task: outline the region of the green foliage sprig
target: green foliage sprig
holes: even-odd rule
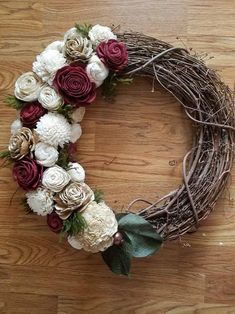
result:
[[[74,236],[83,231],[87,226],[86,220],[84,218],[80,212],[77,212],[73,214],[67,219],[63,222],[63,227],[60,234],[62,238],[66,235],[66,234],[70,236]]]
[[[94,198],[95,202],[99,203],[103,201],[104,197],[104,195],[103,191],[99,189],[95,189],[94,192]]]
[[[129,85],[130,84],[133,82],[133,78],[127,77],[125,77],[113,72],[110,72],[110,73],[106,79],[104,81],[102,85],[102,96],[106,99],[110,99],[115,93],[115,91],[118,85],[121,84]]]
[[[60,150],[58,159],[56,164],[61,167],[65,169],[66,170],[68,170],[69,166],[68,165],[70,161],[70,156],[68,150],[68,145],[65,146],[65,147]]]
[[[88,34],[90,30],[92,27],[92,25],[90,24],[85,24],[87,23],[81,24],[77,23],[76,22],[75,27],[77,31],[81,36],[86,38],[87,36],[88,38]]]
[[[6,98],[6,102],[7,106],[17,110],[19,110],[24,106],[24,102],[23,102],[15,97],[14,95],[10,95]]]
[[[65,117],[68,121],[69,122],[71,122],[71,116],[74,110],[74,107],[72,105],[68,104],[67,104],[65,105],[64,105],[57,110],[57,112]]]

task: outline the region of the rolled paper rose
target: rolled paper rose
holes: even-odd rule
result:
[[[109,71],[108,69],[100,59],[95,55],[93,55],[89,60],[88,64],[86,68],[87,73],[91,81],[93,81],[96,85],[97,87],[101,86],[103,82],[107,77],[109,73]]]
[[[82,106],[87,105],[91,103],[95,100],[96,96],[96,87],[95,83],[91,82],[84,68],[80,66],[73,66],[69,65],[62,68],[58,70],[54,79],[53,85],[59,93],[63,98],[66,103],[72,104],[78,106]]]
[[[22,127],[24,128],[19,129],[15,134],[11,136],[9,143],[8,149],[12,158],[17,160],[21,159],[27,155],[34,150],[36,141],[34,135],[30,129],[28,128]]]
[[[61,218],[56,214],[58,213],[53,212],[52,213],[47,215],[47,223],[50,228],[53,232],[58,233],[62,230],[63,226],[63,220],[59,219]]]
[[[46,113],[47,113],[47,110],[41,106],[41,104],[37,102],[32,102],[24,105],[20,112],[20,119],[24,127],[33,128],[34,128],[41,117]]]
[[[45,167],[50,167],[54,166],[58,159],[59,154],[56,148],[45,143],[39,142],[35,147],[35,152],[34,152],[37,162]]]
[[[27,102],[34,101],[38,98],[39,93],[42,87],[42,83],[41,79],[34,73],[32,72],[28,72],[23,74],[17,79],[17,80],[15,84],[15,97],[19,99]]]
[[[106,42],[110,39],[117,39],[117,36],[112,32],[111,28],[97,24],[98,25],[94,25],[89,32],[89,37],[92,43],[95,47],[101,43],[102,42]]]
[[[128,53],[125,44],[116,40],[112,39],[111,39],[106,42],[101,42],[97,48],[96,52],[98,56],[105,65],[111,70],[115,72],[121,71],[123,69],[127,66],[128,62]]]
[[[39,94],[38,101],[44,108],[50,111],[54,111],[60,108],[63,104],[63,99],[58,94],[55,90],[55,89],[49,86],[44,86],[41,90]]]
[[[28,157],[26,157],[16,162],[15,163],[13,167],[13,176],[15,180],[16,180],[20,187],[27,191],[31,190],[35,190],[40,185],[43,173],[43,168],[42,166],[38,164],[32,159]]]
[[[43,186],[50,190],[54,192],[59,192],[69,183],[70,179],[70,177],[68,173],[62,168],[56,165],[54,166],[49,168],[44,171],[42,181]]]

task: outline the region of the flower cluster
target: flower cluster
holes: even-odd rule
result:
[[[19,186],[26,191],[26,204],[35,213],[42,216],[47,216],[47,223],[52,231],[66,233],[70,244],[75,248],[93,252],[104,251],[114,243],[114,235],[117,231],[117,222],[113,211],[103,202],[95,198],[94,192],[85,182],[85,172],[82,166],[74,160],[74,144],[81,135],[81,122],[85,113],[85,107],[94,102],[96,95],[96,89],[102,85],[109,75],[117,74],[127,66],[128,60],[128,54],[124,43],[120,42],[109,27],[98,25],[84,28],[77,26],[69,30],[64,36],[63,40],[51,43],[33,62],[32,71],[22,74],[15,83],[15,99],[20,106],[17,119],[11,125],[11,136],[8,148],[9,157],[14,161],[13,170],[13,176]]]

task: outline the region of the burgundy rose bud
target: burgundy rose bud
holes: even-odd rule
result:
[[[128,62],[128,53],[126,47],[124,43],[116,40],[115,39],[111,39],[106,42],[101,42],[97,48],[96,52],[98,56],[105,65],[111,70],[115,72],[121,71],[121,70],[127,66]]]
[[[121,245],[124,241],[124,239],[122,233],[118,232],[116,232],[113,237],[114,239],[114,245]]]
[[[58,217],[57,213],[53,212],[52,213],[47,215],[47,223],[49,227],[53,232],[58,233],[62,230],[63,226],[63,220],[61,220],[59,216]]]
[[[55,77],[53,81],[53,85],[61,96],[64,98],[65,103],[66,103],[78,106],[83,105],[81,106],[87,105],[91,103],[95,100],[96,96],[96,87],[95,83],[91,82],[87,74],[85,69],[81,66],[74,66],[68,65],[58,70]]]
[[[40,165],[36,163],[36,161],[28,157],[26,157],[16,162],[15,163],[13,167],[13,176],[15,180],[16,180],[20,187],[27,191],[31,190],[35,190],[40,185],[43,173],[43,167]]]
[[[45,108],[43,108],[39,102],[35,101],[36,102],[32,102],[25,104],[21,110],[20,115],[20,119],[24,127],[32,128],[36,127],[36,125],[39,120],[47,111]]]

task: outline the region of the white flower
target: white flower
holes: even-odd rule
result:
[[[35,73],[31,72],[27,72],[23,74],[17,79],[17,80],[15,84],[15,97],[21,100],[28,102],[33,101],[37,99],[41,88],[42,88],[42,82],[41,80]]]
[[[32,211],[38,214],[39,215],[44,216],[48,214],[52,213],[53,209],[53,205],[54,201],[53,200],[53,193],[50,191],[46,189],[39,187],[37,190],[26,193],[27,201],[28,204]]]
[[[84,117],[86,109],[84,108],[86,107],[80,107],[76,109],[75,109],[72,114],[71,117],[73,121],[73,122],[78,123],[82,121]]]
[[[73,125],[72,123],[71,129],[71,133],[70,142],[74,143],[80,138],[82,134],[82,130],[80,124],[76,123],[74,123]]]
[[[41,54],[36,57],[36,61],[34,61],[33,66],[33,71],[45,82],[49,82],[47,83],[51,85],[54,77],[57,71],[61,68],[66,65],[66,60],[63,55],[62,53],[61,53],[57,50],[47,49],[49,50],[44,50]]]
[[[60,52],[61,53],[63,49],[64,43],[63,41],[55,41],[51,43],[44,49],[47,50],[56,50]]]
[[[40,164],[44,166],[45,167],[49,167],[54,166],[58,159],[58,155],[59,155],[58,151],[52,146],[49,145],[45,143],[39,142],[35,147],[35,156],[38,164]]]
[[[68,237],[68,241],[70,245],[77,249],[83,249],[87,251],[95,253],[99,251],[104,251],[113,244],[113,235],[117,232],[118,226],[115,216],[112,210],[103,202],[97,204],[93,200],[81,214],[85,220],[87,224],[87,226],[84,231],[75,236]]]
[[[39,137],[39,140],[48,144],[55,147],[59,146],[62,147],[67,143],[70,141],[71,133],[71,125],[69,124],[64,116],[57,113],[53,113],[49,112],[40,118],[40,119],[37,123],[36,127],[36,131]]]
[[[64,41],[65,43],[68,39],[73,38],[79,35],[76,28],[74,27],[72,28],[70,28],[64,35]]]
[[[117,37],[112,31],[109,27],[105,26],[102,26],[98,24],[94,26],[93,26],[89,32],[89,37],[91,40],[94,46],[98,46],[101,42],[106,41],[107,41],[110,39],[117,39]]]
[[[11,127],[11,134],[14,135],[17,131],[23,127],[23,126],[20,120],[18,119],[16,119],[16,120],[12,122]]]
[[[48,189],[54,192],[59,192],[69,183],[70,179],[70,177],[68,173],[62,168],[56,165],[54,166],[49,168],[44,171],[42,179],[42,184]]]
[[[74,163],[70,162],[68,165],[69,168],[68,171],[67,171],[71,178],[71,181],[76,182],[84,182],[85,178],[85,171],[83,167],[79,164],[78,163]]]
[[[99,87],[107,77],[109,73],[109,70],[99,58],[97,55],[93,55],[90,59],[86,68],[86,71],[89,77],[92,82],[95,82],[96,86]]]
[[[39,95],[38,100],[44,108],[45,108],[50,111],[52,111],[56,110],[62,106],[63,104],[63,100],[61,96],[55,91],[55,89],[49,86],[44,86],[41,90]]]

